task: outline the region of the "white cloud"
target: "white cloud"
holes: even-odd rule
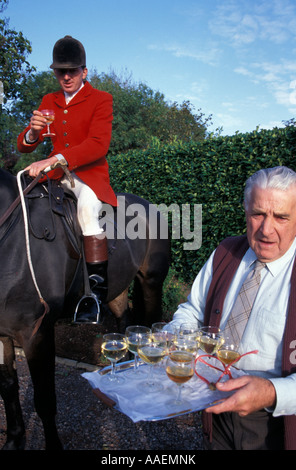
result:
[[[280,128],[284,127],[284,123],[281,121],[271,121],[266,124],[260,125],[260,129],[263,129],[270,130],[276,127],[279,128]]]
[[[276,44],[282,44],[291,38],[295,38],[296,28],[295,18],[296,6],[291,0],[250,1],[242,0],[238,1],[228,0],[223,2],[213,13],[213,17],[209,22],[209,27],[212,33],[221,36],[230,42],[233,47],[251,44],[258,40],[270,41]]]
[[[258,63],[260,62],[249,64],[249,67],[242,66],[235,68],[234,72],[249,78],[254,83],[264,85],[267,91],[273,95],[275,102],[289,108],[291,105],[296,104],[296,62],[292,61],[282,60],[278,63],[266,62]]]
[[[236,115],[227,113],[223,113],[219,112],[220,113],[215,113],[215,122],[218,126],[223,128],[224,130],[227,129],[227,134],[233,134],[238,131],[243,127],[244,123],[244,121]]]
[[[186,91],[179,93],[175,93],[174,96],[167,96],[172,101],[177,101],[179,104],[185,101],[189,101],[197,110],[206,103],[204,103],[204,98],[207,94],[209,89],[209,85],[206,79],[202,79],[193,83],[186,85]]]
[[[209,85],[208,81],[204,78],[201,79],[192,83],[191,86],[191,91],[196,95],[201,98],[209,89]]]
[[[215,46],[206,48],[202,48],[195,46],[188,46],[179,44],[163,45],[150,44],[147,49],[151,50],[162,51],[167,52],[178,58],[190,58],[213,66],[217,64],[220,56],[221,52],[219,48]]]

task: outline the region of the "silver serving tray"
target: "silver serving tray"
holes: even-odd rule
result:
[[[200,411],[200,408],[195,409],[191,408],[176,412],[163,415],[154,416],[150,418],[146,418],[145,421],[157,421],[169,419],[180,416],[183,416],[195,412]],[[110,397],[99,389],[97,388],[93,389],[93,391],[96,396],[104,403],[111,407],[116,407],[116,402]],[[116,373],[123,373],[128,370],[132,369],[134,366],[134,360],[130,360],[132,361],[127,361],[116,364]],[[103,376],[111,372],[111,366],[107,366],[102,369],[96,372]],[[216,400],[209,403],[206,407],[210,407],[216,405],[224,400]],[[139,367],[149,367],[145,363],[139,360]]]

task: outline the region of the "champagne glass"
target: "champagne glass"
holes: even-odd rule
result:
[[[201,334],[200,328],[198,327],[197,322],[194,323],[188,322],[181,324],[179,331],[179,336],[182,337],[189,337],[197,342],[197,348],[201,347],[199,345]]]
[[[182,389],[184,384],[192,378],[194,374],[194,357],[191,353],[184,351],[177,350],[170,353],[167,358],[166,368],[166,372],[169,379],[173,381],[178,387],[178,393],[177,397],[168,401],[166,405],[183,409],[191,406],[188,402],[181,397]]]
[[[219,348],[216,353],[217,356],[225,366],[227,366],[238,359],[240,357],[239,348],[239,344],[232,339],[228,337],[224,337],[223,340],[222,344]]]
[[[138,354],[138,348],[143,342],[147,341],[147,334],[151,334],[151,329],[145,326],[137,325],[133,325],[126,328],[125,335],[128,346],[128,350],[134,355],[134,366],[133,375],[139,376],[144,373],[139,369]]]
[[[176,328],[171,325],[167,325],[169,324],[165,322],[155,322],[157,323],[153,323],[151,328],[152,332],[156,337],[158,336],[159,338],[162,337],[165,339],[167,347],[167,351],[168,353],[171,344],[176,338],[177,337],[177,333]]]
[[[160,331],[164,329],[164,328],[168,326],[168,323],[164,322],[156,322],[154,323],[153,323],[151,328],[152,332],[156,331]]]
[[[198,344],[195,338],[193,338],[189,335],[187,336],[178,335],[172,342],[171,346],[170,347],[170,352],[179,351],[183,351],[191,354],[196,357],[198,349]]]
[[[201,333],[199,344],[200,347],[206,354],[213,355],[215,354],[222,344],[223,340],[223,336],[219,328],[212,326],[206,326],[208,327],[203,327],[200,329]]]
[[[47,122],[47,133],[44,133],[43,136],[46,137],[51,137],[56,135],[54,133],[50,131],[50,124],[54,121],[55,117],[55,115],[54,110],[48,109],[45,109],[41,110],[42,115],[44,116]]]
[[[149,392],[157,392],[163,390],[162,384],[153,378],[153,373],[155,366],[162,361],[166,354],[167,350],[167,345],[166,338],[160,334],[157,333],[153,334],[154,333],[147,335],[147,340],[142,342],[142,343],[138,348],[138,355],[143,361],[149,365],[149,375],[147,381],[141,382],[140,386],[141,390],[145,390]]]
[[[128,346],[124,335],[115,333],[110,333],[103,336],[103,341],[101,347],[101,351],[104,356],[111,362],[111,373],[103,377],[104,382],[107,382],[111,384],[119,384],[124,382],[124,378],[115,373],[116,364],[119,360],[123,359],[126,354],[128,350]]]

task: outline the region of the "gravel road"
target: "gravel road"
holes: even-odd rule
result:
[[[81,375],[85,371],[75,364],[57,361],[56,372],[56,385],[58,405],[57,424],[59,433],[65,449],[69,451],[91,450],[104,451],[128,451],[135,450],[158,451],[198,451],[203,449],[200,417],[198,413],[191,414],[173,419],[155,422],[144,422],[134,423],[127,417],[118,411],[103,404],[94,395],[89,384]],[[17,367],[20,385],[20,395],[27,432],[26,450],[44,450],[43,428],[33,406],[33,391],[26,361],[21,355],[17,355]],[[6,422],[5,422],[3,402],[0,398],[0,449],[5,441]]]

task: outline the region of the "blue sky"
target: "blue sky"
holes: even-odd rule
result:
[[[131,73],[135,82],[143,82],[156,91],[162,92],[168,102],[189,100],[196,110],[201,109],[205,116],[212,114],[213,124],[210,131],[223,126],[223,135],[232,135],[236,132],[252,132],[258,125],[260,129],[281,126],[283,121],[296,117],[296,0],[83,0],[53,0],[41,2],[37,0],[9,0],[9,4],[3,15],[9,19],[9,27],[21,32],[31,43],[33,51],[28,60],[40,71],[49,70],[54,42],[68,33],[80,40],[86,48],[88,69],[107,73],[112,70],[119,74]]]

